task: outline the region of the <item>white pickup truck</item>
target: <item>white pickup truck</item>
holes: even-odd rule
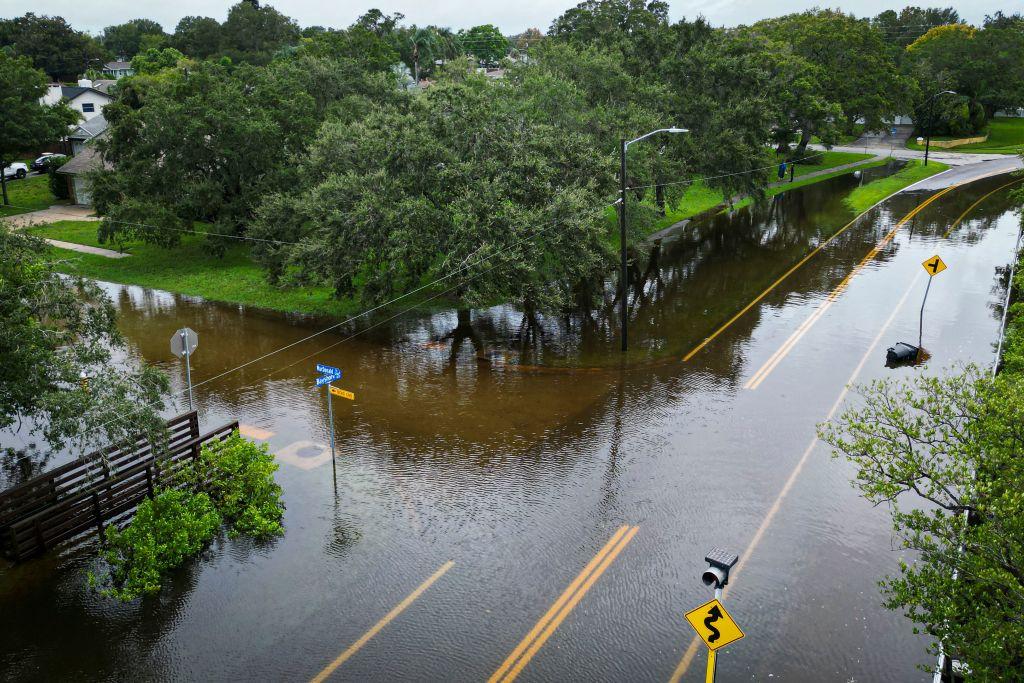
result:
[[[9,165],[3,169],[4,177],[7,178],[11,178],[24,179],[28,174],[28,166],[24,163],[16,162]]]

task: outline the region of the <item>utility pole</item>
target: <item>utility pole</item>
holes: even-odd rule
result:
[[[628,143],[623,137],[620,141],[620,249],[621,264],[620,284],[621,346],[621,352],[627,351],[628,345],[627,337],[628,317],[627,303],[628,297],[627,279],[628,274],[626,238],[626,155]]]
[[[628,345],[627,335],[628,319],[628,291],[627,287],[628,271],[626,238],[627,230],[626,171],[627,167],[626,154],[629,145],[659,133],[679,134],[690,132],[685,128],[671,127],[652,131],[632,140],[620,139],[620,254],[621,262],[620,285],[621,343],[621,352],[627,351]]]

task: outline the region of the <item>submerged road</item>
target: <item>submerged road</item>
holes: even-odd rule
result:
[[[938,253],[950,267],[933,281],[923,330],[932,370],[992,359],[1002,288],[998,269],[1008,264],[1019,223],[1008,198],[1014,177],[998,176],[948,188],[900,194],[855,222],[840,201],[854,181],[845,178],[781,195],[770,205],[692,225],[664,245],[633,297],[634,348],[624,366],[614,354],[614,313],[547,329],[537,345],[513,343],[521,317],[506,307],[474,312],[472,331],[457,326],[454,312],[415,318],[343,344],[339,333],[198,389],[206,423],[237,417],[280,457],[287,535],[266,547],[223,538],[202,559],[178,573],[159,599],[123,608],[83,589],[90,553],[71,553],[0,571],[0,671],[8,679],[123,678],[194,680],[702,681],[705,653],[682,615],[712,597],[700,581],[705,551],[720,545],[741,554],[724,602],[747,636],[719,653],[719,680],[928,680],[915,666],[932,661],[909,621],[882,608],[877,582],[906,558],[890,534],[888,513],[859,500],[849,485],[851,469],[815,440],[815,427],[855,399],[850,384],[923,371],[884,368],[885,348],[897,341],[915,341],[926,259]],[[178,371],[164,349],[171,331],[186,324],[204,336],[192,368],[198,380],[305,336],[316,324],[112,285],[134,353]],[[311,388],[314,361],[338,365],[357,400],[334,406],[339,450],[336,494],[325,439],[323,394]]]

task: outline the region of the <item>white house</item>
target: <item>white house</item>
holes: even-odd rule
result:
[[[81,113],[84,119],[88,120],[100,114],[105,106],[114,100],[110,95],[94,88],[91,80],[81,79],[76,86],[65,86],[58,84],[51,84],[46,94],[40,101],[43,105],[52,106],[63,98],[67,99],[71,108]]]
[[[134,72],[129,61],[120,60],[106,63],[103,68],[103,73],[109,75],[115,80],[125,76],[130,76],[134,74]]]

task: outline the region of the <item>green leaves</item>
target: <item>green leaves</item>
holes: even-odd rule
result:
[[[1009,680],[1016,677],[1024,661],[1024,484],[1024,376],[1011,370],[990,381],[976,368],[970,367],[943,377],[920,375],[907,384],[885,381],[858,388],[862,402],[819,430],[821,438],[833,447],[835,457],[844,457],[857,467],[854,485],[872,504],[886,503],[892,509],[893,527],[903,546],[918,557],[912,564],[902,564],[900,574],[881,582],[887,608],[901,610],[944,644],[946,652],[968,662],[972,680]]]
[[[158,415],[168,384],[163,374],[147,367],[120,369],[111,366],[112,352],[124,345],[116,327],[116,311],[100,288],[91,282],[59,275],[47,257],[44,242],[0,227],[0,310],[0,395],[0,430],[22,424],[23,434],[40,434],[53,449],[69,446],[83,454],[102,446],[133,441],[141,434],[158,441],[164,426]],[[80,382],[83,373],[89,378],[88,389]]]
[[[236,432],[226,440],[205,445],[196,464],[177,475],[184,488],[163,490],[140,503],[133,519],[123,531],[111,526],[106,529],[107,547],[100,553],[109,570],[100,577],[90,574],[89,583],[105,595],[127,601],[159,592],[168,573],[199,553],[217,533],[223,523],[230,525],[229,536],[246,535],[261,541],[283,534],[281,489],[273,477],[278,467],[267,448],[243,439]]]

